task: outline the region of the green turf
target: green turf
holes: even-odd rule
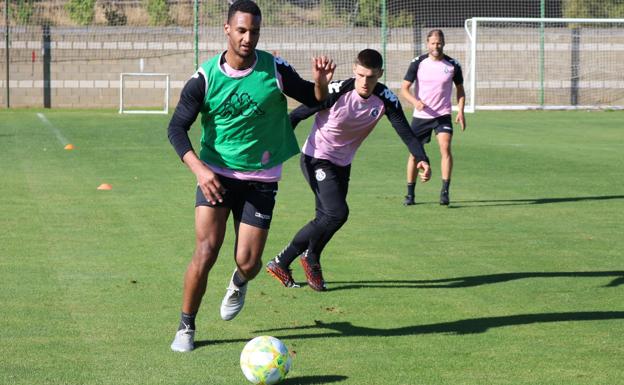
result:
[[[233,267],[231,228],[210,279],[208,292],[198,318],[197,350],[189,354],[174,354],[168,349],[178,321],[183,273],[193,248],[194,177],[179,160],[166,139],[167,116],[121,116],[111,111],[4,110],[0,112],[0,301],[1,305],[0,384],[109,384],[113,385],[246,384],[238,365],[239,354],[247,339],[266,333],[282,339],[294,353],[294,367],[284,384],[430,385],[535,384],[561,385],[624,384],[624,236],[624,112],[480,112],[468,115],[468,131],[457,133],[453,144],[456,164],[449,208],[439,206],[439,156],[436,144],[427,145],[434,172],[431,182],[416,186],[416,206],[403,207],[406,150],[385,120],[363,145],[353,164],[349,199],[351,218],[324,251],[323,266],[330,290],[319,294],[307,288],[285,290],[264,272],[250,284],[245,310],[232,322],[221,321],[217,310]],[[264,259],[274,256],[313,213],[313,198],[299,171],[297,159],[287,162]],[[301,141],[310,124],[309,120],[296,129]],[[113,191],[97,191],[101,183],[111,183]],[[304,276],[299,265],[293,267],[296,280]],[[76,147],[71,152],[62,148],[69,142]]]

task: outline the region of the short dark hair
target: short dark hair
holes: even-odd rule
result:
[[[383,58],[381,54],[377,51],[373,49],[364,49],[358,53],[355,63],[363,66],[369,69],[382,69],[383,65]]]
[[[238,12],[248,13],[261,18],[262,17],[260,8],[258,6],[254,1],[248,0],[236,0],[230,5],[228,12],[227,21],[229,22],[235,13]]]
[[[443,41],[441,42],[445,42],[445,39],[443,31],[440,29],[434,29],[430,31],[429,31],[427,35],[427,40],[431,37],[435,35],[439,36],[439,38]]]

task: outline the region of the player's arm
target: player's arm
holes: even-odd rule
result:
[[[306,119],[324,108],[320,105],[318,105],[313,107],[309,107],[305,105],[301,105],[293,110],[289,115],[290,121],[293,129],[302,121]]]
[[[455,122],[460,124],[462,131],[466,130],[466,124],[464,112],[465,102],[465,92],[463,84],[456,84],[457,106],[458,112],[456,117]]]
[[[206,166],[201,161],[194,151],[189,137],[188,132],[199,114],[203,105],[206,85],[203,75],[198,72],[186,83],[180,95],[180,99],[169,124],[168,131],[168,137],[170,142],[181,159],[196,176],[198,185],[207,199],[212,203],[216,203],[216,201],[222,201],[222,187],[216,174]]]
[[[429,180],[431,175],[431,170],[428,157],[422,144],[413,133],[405,116],[400,103],[398,99],[394,102],[384,99],[386,114],[393,127],[417,162],[417,168],[421,170],[420,176],[422,181],[425,182]]]
[[[418,81],[417,74],[419,66],[420,60],[416,59],[411,62],[401,85],[401,96],[403,97],[420,112],[427,106],[422,100],[417,97],[418,93]],[[410,89],[414,85],[414,92],[411,92]]]
[[[194,151],[189,137],[188,132],[199,114],[201,110],[205,93],[205,81],[203,75],[198,72],[190,79],[186,83],[181,93],[180,98],[169,124],[168,129],[168,138],[181,160],[188,151]]]
[[[451,61],[454,67],[454,73],[452,81],[455,85],[456,89],[457,105],[458,112],[456,117],[455,122],[460,124],[462,131],[464,131],[466,127],[464,112],[465,102],[465,91],[463,85],[464,82],[462,68],[458,61],[452,59]]]
[[[276,67],[282,79],[283,93],[292,98],[307,106],[318,106],[326,97],[328,92],[327,87],[328,81],[326,82],[328,75],[330,80],[333,75],[333,70],[335,67],[332,62],[323,64],[321,61],[318,66],[329,66],[331,69],[331,74],[328,70],[322,69],[316,69],[316,76],[318,76],[318,82],[311,82],[301,78],[291,65],[280,57],[275,58]],[[313,67],[318,65],[314,62]]]
[[[345,87],[342,87],[345,81],[335,80],[330,83],[329,87],[329,96],[324,101],[317,105],[310,107],[303,105],[301,105],[292,111],[289,115],[293,129],[303,120],[322,110],[327,109],[334,105],[339,98],[344,94]]]

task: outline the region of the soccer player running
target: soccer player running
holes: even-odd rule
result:
[[[423,144],[429,143],[431,139],[431,132],[435,131],[441,155],[441,165],[442,187],[440,195],[440,205],[450,205],[449,192],[453,162],[451,150],[451,143],[453,132],[451,113],[452,109],[451,99],[453,84],[455,84],[458,110],[455,122],[460,124],[462,131],[466,128],[464,113],[465,95],[462,71],[458,62],[443,53],[445,43],[443,31],[434,28],[427,35],[427,45],[428,53],[413,59],[408,69],[401,86],[401,95],[414,106],[411,129]],[[410,153],[407,163],[407,194],[403,205],[415,205],[414,194],[416,181],[417,161]],[[409,91],[414,83],[414,93]]]
[[[293,127],[306,118],[316,113],[312,128],[303,147],[300,164],[303,174],[315,196],[316,217],[300,229],[289,244],[273,259],[266,266],[267,271],[287,287],[296,287],[290,268],[291,263],[299,256],[309,286],[316,291],[322,291],[326,289],[321,269],[320,258],[324,247],[347,220],[349,210],[346,200],[352,161],[358,148],[385,113],[396,131],[417,161],[416,167],[422,170],[421,178],[424,183],[430,176],[430,167],[422,144],[411,131],[398,98],[384,84],[377,82],[383,73],[383,60],[378,51],[366,49],[358,53],[353,69],[354,77],[344,81],[332,81],[329,86],[330,95],[321,105],[314,107],[301,106],[291,112],[290,116]]]
[[[234,219],[235,242],[234,249],[236,266],[220,308],[222,320],[232,320],[242,309],[249,281],[255,277],[262,267],[261,257],[267,238],[283,162],[300,152],[288,116],[286,94],[307,105],[316,105],[327,97],[329,84],[335,68],[333,61],[325,57],[312,58],[313,83],[302,79],[286,61],[256,48],[260,36],[261,12],[258,6],[251,0],[238,0],[230,6],[224,28],[227,39],[227,50],[204,63],[184,86],[177,106],[168,128],[168,137],[180,158],[197,177],[195,220],[196,245],[184,279],[181,320],[170,349],[183,352],[194,350],[195,318],[207,286],[208,274],[216,261],[225,236],[227,220],[231,212]],[[200,113],[202,126],[201,149],[198,157],[193,148],[187,132]]]

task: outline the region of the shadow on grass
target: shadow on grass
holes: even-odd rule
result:
[[[544,323],[615,320],[624,320],[624,311],[596,311],[592,312],[572,312],[527,314],[493,317],[481,317],[448,322],[384,329],[364,327],[354,325],[350,322],[334,322],[326,323],[316,319],[313,325],[254,330],[253,335],[270,334],[277,338],[285,340],[342,337],[390,337],[435,334],[442,334],[463,335],[484,333],[493,328]],[[243,343],[248,339],[229,339],[213,341],[205,340],[196,342],[196,347],[227,343]]]
[[[340,375],[324,375],[320,376],[301,376],[297,377],[287,378],[279,384],[286,385],[296,385],[319,384],[330,384],[345,381],[348,377]]]
[[[624,199],[624,195],[608,195],[606,196],[597,196],[575,197],[549,198],[508,199],[488,200],[476,200],[452,201],[448,208],[478,207],[497,206],[531,205],[547,204],[572,202],[593,201]]]
[[[460,335],[484,333],[490,329],[494,328],[542,323],[581,321],[624,320],[624,311],[604,311],[602,312],[575,312],[528,314],[494,317],[483,317],[447,322],[424,325],[419,325],[387,329],[380,329],[356,326],[349,322],[335,322],[325,323],[315,319],[314,325],[295,327],[257,330],[253,333],[261,333],[290,332],[294,330],[327,330],[332,332],[304,334],[286,334],[276,335],[277,338],[290,339],[324,338],[329,337],[349,337],[353,336],[360,337],[388,337],[430,334],[449,334]]]
[[[379,280],[357,281],[332,281],[327,283],[333,286],[328,288],[327,291],[334,291],[351,289],[370,288],[459,288],[472,287],[506,282],[515,280],[533,278],[558,278],[567,277],[574,278],[597,277],[614,277],[614,279],[603,287],[615,287],[624,284],[624,271],[592,271],[582,272],[529,272],[507,273],[450,278],[429,280]]]

